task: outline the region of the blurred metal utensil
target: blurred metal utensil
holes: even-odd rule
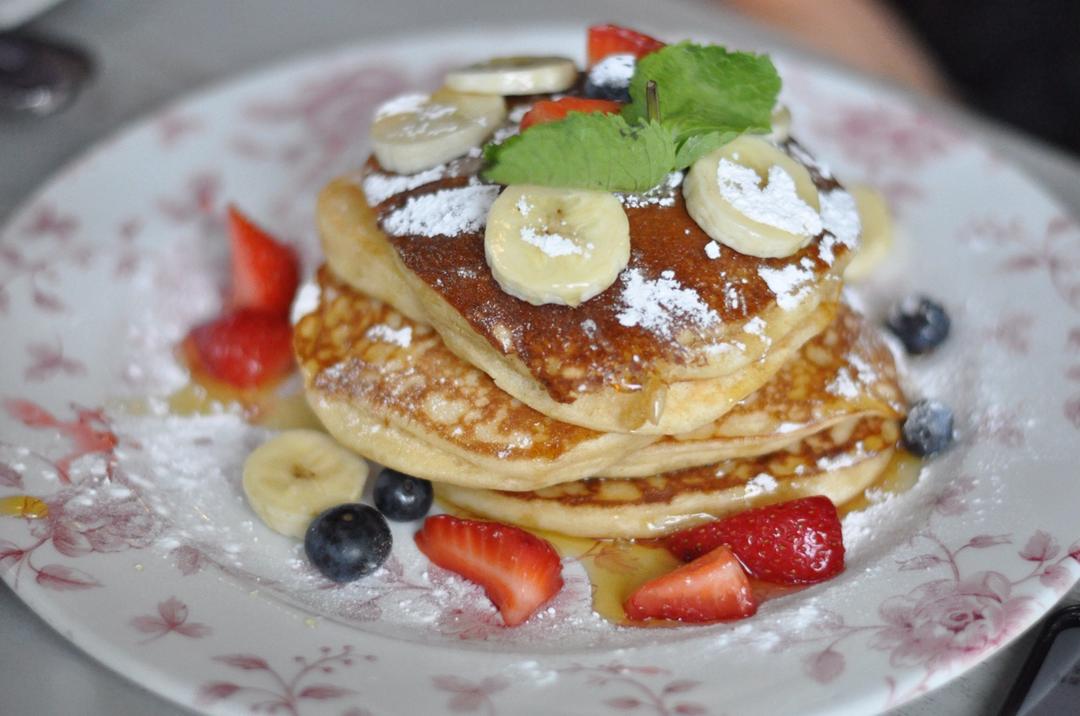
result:
[[[93,64],[89,55],[76,47],[19,33],[0,33],[0,111],[24,113],[42,116],[53,114],[69,104],[91,75]]]

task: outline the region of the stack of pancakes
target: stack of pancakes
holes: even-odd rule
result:
[[[896,450],[904,403],[891,353],[864,319],[840,301],[843,270],[852,257],[853,242],[827,229],[792,257],[763,259],[716,247],[689,216],[677,188],[664,195],[623,198],[632,238],[630,263],[611,287],[577,307],[530,304],[501,291],[486,263],[482,220],[453,235],[388,233],[394,214],[424,205],[449,214],[467,212],[478,187],[479,159],[465,156],[419,178],[388,174],[372,159],[358,175],[334,180],[320,195],[316,214],[327,263],[318,272],[319,302],[296,326],[295,344],[309,403],[334,438],[367,458],[435,482],[442,499],[481,516],[582,537],[653,537],[749,506],[810,494],[825,494],[839,505],[858,496],[883,473]],[[822,196],[844,191],[832,178],[811,164],[810,173]],[[789,154],[805,160],[805,152],[790,144]]]

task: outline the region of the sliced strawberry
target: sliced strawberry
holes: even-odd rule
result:
[[[292,248],[273,239],[269,234],[253,223],[234,206],[230,205],[228,211],[229,230],[232,249],[232,292],[230,306],[235,309],[250,308],[281,315],[287,315],[299,281],[298,259]]]
[[[536,124],[541,124],[556,121],[563,119],[571,112],[592,113],[590,112],[617,113],[622,109],[622,103],[609,100],[572,97],[564,97],[557,100],[546,100],[538,101],[524,116],[521,121],[521,130],[523,131]]]
[[[823,581],[841,572],[844,567],[844,549],[840,519],[835,505],[826,497],[815,496],[750,510],[676,533],[665,539],[665,545],[670,552],[684,561],[691,561],[723,544],[729,546],[753,576],[759,579],[786,584],[803,584]]]
[[[525,621],[560,590],[563,584],[560,558],[550,543],[521,529],[494,522],[462,519],[445,514],[429,517],[415,537],[416,545],[436,565],[457,573],[469,580],[478,583],[499,610],[506,626],[515,626]]]
[[[244,309],[228,313],[216,319],[193,328],[184,340],[183,350],[192,370],[241,389],[262,387],[286,376],[293,368],[292,329],[286,317],[261,311]]]
[[[603,24],[589,27],[587,45],[588,62],[591,66],[608,56],[615,54],[632,54],[639,59],[666,46],[664,43],[652,37],[624,27],[612,24]]]
[[[666,574],[645,583],[632,593],[623,606],[628,616],[632,620],[669,619],[686,622],[701,623],[744,618],[756,612],[757,604],[747,575],[730,549],[722,546]]]

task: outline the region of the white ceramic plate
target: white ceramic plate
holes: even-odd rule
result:
[[[230,414],[198,418],[128,414],[121,399],[163,395],[185,381],[171,350],[188,326],[216,312],[226,277],[223,209],[229,200],[303,247],[314,267],[313,196],[323,181],[362,162],[369,119],[377,102],[414,86],[433,86],[447,66],[497,53],[581,53],[583,30],[565,27],[528,33],[462,33],[398,39],[289,64],[181,102],[116,136],[65,170],[13,217],[0,239],[0,498],[31,494],[49,505],[43,521],[0,516],[0,564],[4,578],[31,607],[96,658],[176,702],[219,714],[266,710],[295,714],[482,713],[865,713],[901,703],[940,685],[1001,647],[1053,605],[1078,577],[1080,483],[1074,479],[1080,414],[1080,231],[1044,193],[956,129],[859,80],[804,65],[783,68],[797,134],[845,179],[870,181],[886,191],[897,207],[903,240],[890,268],[864,296],[870,311],[902,293],[920,289],[940,298],[951,311],[955,332],[939,354],[910,364],[911,393],[944,399],[956,409],[961,441],[911,491],[846,521],[849,569],[833,581],[766,604],[755,618],[738,624],[668,630],[613,629],[592,616],[581,565],[566,564],[567,588],[539,619],[507,631],[477,589],[425,565],[404,528],[397,529],[394,560],[374,578],[333,589],[306,568],[297,546],[261,527],[246,508],[238,487],[242,457],[265,433]]]

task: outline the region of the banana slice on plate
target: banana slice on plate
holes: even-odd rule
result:
[[[855,201],[861,225],[860,247],[845,271],[844,276],[846,280],[857,281],[865,278],[875,270],[888,254],[893,245],[893,222],[887,202],[881,193],[869,186],[858,184],[848,187]]]
[[[400,97],[381,106],[376,112],[376,119],[371,130],[373,151],[383,169],[403,174],[409,174],[431,168],[462,155],[484,142],[505,119],[507,111],[505,102],[501,96],[463,93],[444,88],[429,96],[420,94]]]
[[[808,244],[822,229],[818,192],[806,168],[763,137],[745,135],[697,160],[687,174],[683,187],[687,211],[707,235],[722,244],[744,254],[765,258],[789,256]]]
[[[328,508],[344,503],[355,502],[362,492],[369,470],[366,462],[341,446],[326,434],[313,430],[291,430],[280,433],[254,450],[245,461],[242,481],[244,492],[251,507],[265,524],[275,531],[301,540],[312,519]]]
[[[612,194],[597,191],[561,189],[527,185],[510,185],[502,192],[490,208],[485,234],[485,254],[495,279],[505,292],[535,305],[552,304],[576,306],[600,293],[614,282],[629,260],[629,223],[621,202]]]
[[[501,95],[524,95],[565,91],[574,85],[578,77],[578,71],[574,62],[568,58],[545,56],[513,56],[497,58],[467,66],[450,72],[446,78],[446,85],[454,91]]]

